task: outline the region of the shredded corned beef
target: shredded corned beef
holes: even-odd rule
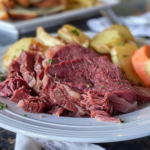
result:
[[[22,52],[19,58],[13,60],[8,70],[9,70],[8,77],[5,81],[0,83],[0,96],[4,97],[8,97],[12,101],[18,103],[16,107],[21,107],[25,111],[35,113],[39,113],[43,112],[59,116],[63,115],[74,116],[74,117],[88,115],[101,121],[120,123],[120,119],[114,118],[113,115],[116,112],[120,112],[125,113],[133,111],[137,109],[137,101],[146,100],[144,101],[150,100],[150,89],[148,88],[133,86],[130,83],[122,73],[120,69],[117,65],[112,64],[107,57],[104,57],[89,49],[87,49],[77,44],[72,44],[65,46],[58,46],[51,48],[46,52],[46,56],[44,57],[34,52]]]

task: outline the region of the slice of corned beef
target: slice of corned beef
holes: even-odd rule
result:
[[[83,111],[83,106],[80,102],[80,94],[70,89],[68,86],[60,84],[57,84],[56,87],[57,88],[51,89],[50,95],[54,102],[58,104],[56,105],[58,105],[68,110],[73,111],[78,111],[83,114],[85,114],[84,109]]]
[[[69,61],[62,61],[61,63],[57,64],[52,64],[45,68],[45,73],[49,76],[61,78],[67,78],[77,76],[81,77],[79,76],[83,75],[84,76],[93,83],[98,82],[102,80],[109,79],[124,79],[124,77],[121,72],[118,66],[114,65],[110,63],[107,57],[97,57],[92,59],[90,58],[81,58]]]
[[[110,116],[110,114],[104,111],[98,110],[92,110],[91,113],[91,117],[94,118],[95,118],[100,121],[109,122],[117,123],[121,123],[120,119],[114,118]]]
[[[115,94],[109,92],[105,94],[107,95],[106,96],[112,104],[113,105],[113,109],[117,111],[119,111],[125,113],[131,112],[137,110],[137,104],[136,100],[133,104],[125,100],[124,98],[120,97],[119,97]]]
[[[54,63],[59,62],[66,60],[72,60],[78,58],[89,57],[93,58],[94,57],[99,57],[100,55],[92,50],[85,48],[75,43],[71,44],[70,44],[66,46],[56,46],[51,48],[47,51],[45,55],[46,57],[46,58],[43,63],[44,68],[45,67],[49,65],[50,65],[48,60],[51,59],[55,60],[54,61]]]
[[[112,92],[117,95],[124,98],[130,102],[133,103],[136,101],[136,97],[135,92],[129,82],[129,81],[125,80],[125,79],[120,70],[118,66],[111,64],[107,57],[97,57],[92,59],[90,58],[81,58],[70,61],[64,61],[58,64],[51,65],[45,68],[45,74],[50,77],[52,77],[64,84],[66,84],[75,89],[77,89],[81,91],[79,92],[85,93],[87,92],[87,88],[91,88],[94,93],[99,95],[104,96],[106,92]]]
[[[23,87],[24,86],[28,92],[29,88],[29,87],[25,80],[24,80],[18,72],[12,72],[14,73],[10,73],[8,78],[3,82],[0,83],[0,96],[4,97],[8,97],[12,96],[14,91],[18,89]]]
[[[59,115],[63,114],[64,108],[63,107],[55,106],[57,107],[53,107],[49,112],[48,110],[48,114],[56,115],[57,116],[61,116]]]
[[[82,95],[84,98],[81,103],[86,105],[86,109],[91,111],[96,110],[102,110],[112,113],[112,109],[116,111],[119,111],[124,113],[131,112],[137,109],[137,104],[136,100],[133,104],[124,99],[125,98],[119,97],[115,94],[108,92],[106,92],[104,97],[101,97],[95,94],[92,94],[90,90],[89,90],[87,95]]]
[[[138,86],[133,86],[134,91],[135,89],[137,99],[139,102],[148,101],[150,101],[150,88]]]
[[[36,83],[34,87],[32,88],[38,93],[40,93],[42,89],[41,89],[43,82],[42,82],[44,74],[44,66],[43,68],[42,63],[43,59],[41,55],[37,54],[36,53],[35,58],[34,70],[36,74]]]
[[[36,83],[35,76],[34,65],[35,61],[34,59],[34,55],[33,53],[25,52],[25,51],[21,53],[20,58],[22,61],[22,63],[20,69],[21,72],[25,81],[27,82],[30,87],[34,87],[34,86]]]
[[[45,98],[46,99],[47,99],[51,106],[55,106],[56,102],[55,104],[54,100],[51,99],[50,94],[52,88],[55,88],[56,84],[54,82],[52,78],[50,78],[46,75],[44,75],[43,82],[42,90],[40,94],[40,96]]]
[[[16,60],[12,60],[12,62],[8,69],[9,72],[16,71],[20,72],[20,65]]]
[[[90,116],[91,114],[91,118],[94,118],[96,114],[97,115],[101,115],[110,117],[110,114],[108,112],[100,110],[92,110]]]
[[[21,107],[24,111],[34,113],[39,113],[43,112],[44,108],[46,107],[44,103],[43,104],[43,99],[42,99],[38,97],[29,97],[28,99],[20,100],[18,104],[17,103],[17,107]]]
[[[98,110],[96,109],[107,111],[111,113],[111,105],[109,103],[109,98],[108,100],[107,96],[101,97],[103,96],[99,96],[96,94],[91,93],[91,90],[88,90],[87,95],[84,94],[82,95],[84,98],[85,99],[80,102],[85,105],[87,110],[91,111],[94,110]]]
[[[98,121],[109,122],[117,123],[121,123],[120,119],[115,118],[106,116],[104,115],[95,115],[95,117]]]
[[[53,58],[64,57],[68,56],[67,57],[69,58],[70,56],[70,60],[74,59],[75,58],[84,57],[88,57],[90,56],[91,58],[96,57],[100,56],[99,55],[99,54],[90,49],[84,48],[85,47],[78,45],[80,44],[72,43],[74,44],[70,44],[59,49],[60,50],[56,52],[53,56]]]
[[[106,92],[110,92],[116,94],[118,96],[123,98],[129,102],[132,103],[136,102],[136,96],[135,92],[129,82],[130,81],[125,80],[113,79],[106,79],[108,80],[104,80],[98,83],[99,84],[94,84],[96,85],[92,88],[91,89],[93,93],[103,96]]]
[[[30,90],[26,89],[26,87],[24,86],[20,88],[15,90],[13,93],[13,95],[10,100],[17,103],[21,100],[26,99],[28,99],[31,95],[30,94]]]

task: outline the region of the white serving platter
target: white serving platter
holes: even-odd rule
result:
[[[126,140],[133,139],[150,135],[150,103],[145,104],[140,107],[137,111],[131,113],[120,115],[114,117],[120,118],[126,122],[122,124],[113,123],[101,122],[93,118],[82,118],[62,117],[58,117],[51,115],[42,113],[38,114],[29,113],[25,112],[20,108],[16,108],[16,103],[11,102],[8,98],[0,98],[0,102],[8,105],[8,108],[0,111],[0,126],[8,130],[25,135],[38,138],[43,138],[47,139],[64,141],[73,142],[81,142],[98,143],[122,141]],[[0,66],[2,69],[2,60],[5,52],[9,46],[7,46],[0,49]],[[139,46],[150,43],[150,41],[142,39],[135,40]],[[89,32],[85,33],[90,37],[94,37],[94,33]],[[41,114],[44,116],[45,117],[40,117]],[[28,115],[25,118],[24,114]]]
[[[79,9],[70,11],[64,12],[59,13],[47,16],[44,16],[29,20],[25,21],[16,21],[10,22],[4,21],[0,21],[0,30],[13,34],[17,35],[33,31],[38,27],[36,26],[50,27],[61,24],[71,21],[80,19],[92,16],[93,15],[98,14],[100,9],[104,9],[119,4],[119,0],[99,0],[103,2],[103,4],[101,5],[96,6],[88,8]]]

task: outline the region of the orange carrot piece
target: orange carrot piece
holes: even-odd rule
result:
[[[145,86],[146,86],[150,87],[150,77],[147,73],[145,69],[146,62],[147,62],[149,58],[150,60],[150,46],[146,45],[144,46],[139,49],[135,51],[132,57],[132,64],[134,68],[134,69],[139,77],[142,81],[144,85]]]

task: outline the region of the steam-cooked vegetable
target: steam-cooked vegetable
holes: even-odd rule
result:
[[[37,33],[36,37],[37,35],[37,40],[41,43],[46,46],[52,47],[58,45],[65,45],[64,42],[63,42],[57,38],[56,38],[52,36],[48,33],[41,27],[39,27],[38,26],[37,31],[36,35]]]
[[[60,29],[58,30],[58,34],[60,38],[66,42],[66,43],[75,42],[87,48],[89,47],[90,42],[90,38],[83,33],[82,31],[75,27],[70,25],[65,25]]]
[[[134,41],[134,37],[133,36],[128,28],[122,25],[116,24],[114,25],[112,25],[109,29],[117,30],[125,40],[126,42],[129,41]]]
[[[26,51],[28,51],[30,46],[37,43],[37,41],[33,38],[24,38],[20,40],[15,43],[6,51],[3,61],[3,66],[7,68],[11,63],[13,58],[14,58],[18,57],[21,53],[21,52],[25,50]]]
[[[132,63],[135,70],[138,75],[143,82],[143,83],[145,86],[149,86],[150,88],[150,80],[149,69],[150,71],[149,67],[150,68],[149,64],[150,54],[150,46],[146,45],[140,48],[136,51],[134,53],[132,57]]]
[[[103,31],[96,35],[92,40],[90,44],[90,46],[98,52],[101,53],[109,53],[112,47],[116,45],[121,44],[125,42],[123,37],[121,35],[117,30],[107,30],[107,29]]]
[[[119,66],[125,74],[129,81],[133,82],[137,84],[142,83],[140,79],[136,73],[132,65],[131,58],[133,54],[136,50],[137,49],[135,45],[127,43],[123,45],[118,45],[113,48],[111,52],[112,62],[119,65]]]

